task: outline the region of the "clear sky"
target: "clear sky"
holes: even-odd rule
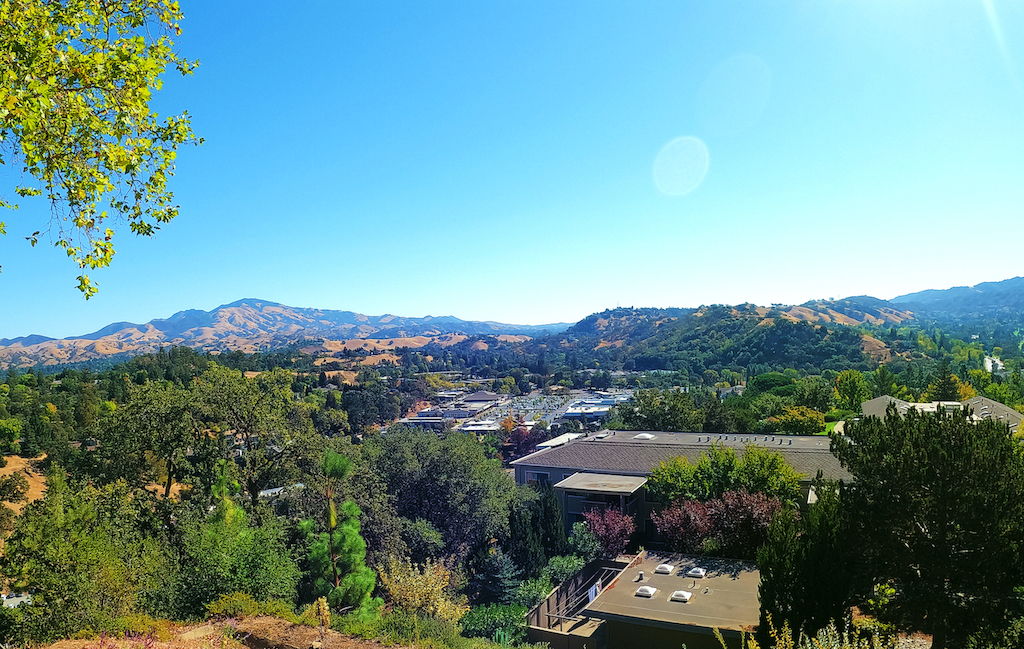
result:
[[[521,323],[572,321],[607,307],[786,302],[861,294],[884,296],[1024,275],[1024,87],[1024,3],[1005,0],[791,0],[628,2],[583,1],[395,2],[181,0],[187,15],[180,50],[203,63],[191,78],[169,80],[158,103],[164,113],[187,108],[206,145],[182,153],[174,183],[183,212],[152,240],[123,237],[113,267],[94,274],[102,292],[86,303],[73,288],[76,270],[54,249],[29,249],[23,239],[47,217],[44,205],[30,205],[6,216],[10,234],[0,240],[0,337],[39,333],[54,336],[86,333],[114,321],[144,321],[186,308],[210,308],[244,297],[375,314],[446,315]]]

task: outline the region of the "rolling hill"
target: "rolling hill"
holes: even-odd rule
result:
[[[208,311],[188,310],[142,324],[118,322],[86,335],[57,339],[36,335],[0,340],[0,368],[58,365],[125,358],[177,345],[213,352],[238,351],[247,352],[268,351],[307,341],[306,352],[337,356],[345,351],[392,354],[395,350],[466,345],[477,351],[494,351],[496,347],[529,349],[544,346],[601,353],[625,366],[660,368],[670,358],[670,365],[692,365],[704,358],[717,364],[749,364],[783,356],[794,365],[831,363],[837,366],[887,360],[893,354],[881,340],[850,328],[860,326],[891,326],[917,322],[964,329],[964,335],[980,330],[1017,331],[1024,323],[1024,276],[1001,281],[907,294],[887,301],[866,295],[835,300],[814,300],[798,305],[720,305],[691,308],[618,308],[593,314],[574,324],[522,325],[463,320],[453,316],[432,317],[370,316],[349,311],[294,307],[259,299],[243,299]]]
[[[122,358],[152,352],[167,346],[185,346],[205,351],[266,351],[306,340],[397,339],[441,336],[447,334],[480,335],[520,335],[533,336],[565,329],[567,324],[535,325],[518,325],[484,321],[469,321],[450,316],[405,317],[392,315],[370,316],[348,311],[292,307],[260,299],[243,299],[208,311],[188,310],[142,324],[123,322],[113,323],[89,334],[59,339],[36,335],[0,340],[0,367],[51,366],[111,358]]]
[[[921,316],[936,319],[950,318],[981,317],[997,315],[1024,314],[1024,277],[1017,277],[1001,281],[981,283],[973,286],[963,286],[946,289],[933,289],[902,295],[892,299],[890,303],[898,307],[913,311]]]

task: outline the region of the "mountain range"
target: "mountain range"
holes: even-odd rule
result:
[[[371,316],[348,311],[293,307],[252,297],[223,305],[209,311],[187,310],[142,324],[115,322],[89,334],[58,339],[35,335],[0,340],[0,367],[53,366],[105,359],[125,358],[179,345],[211,352],[239,351],[246,352],[267,351],[310,340],[355,341],[388,340],[387,347],[400,348],[404,339],[416,338],[418,347],[436,337],[458,334],[468,336],[498,336],[503,334],[534,337],[560,333],[568,339],[592,338],[599,347],[619,347],[645,340],[665,323],[699,323],[698,319],[709,312],[706,308],[619,309],[593,314],[574,324],[522,325],[465,320],[452,316],[405,317],[392,315]],[[763,324],[779,320],[819,324],[830,330],[837,325],[894,325],[915,320],[964,322],[989,317],[1020,319],[1024,325],[1024,276],[997,282],[912,293],[887,300],[862,295],[836,300],[813,300],[800,305],[757,306],[748,304],[729,307],[733,316]],[[868,335],[863,342],[864,352],[884,360],[884,350],[872,350],[873,344]],[[688,325],[688,331],[701,328]]]
[[[164,319],[155,319],[143,324],[123,322],[113,323],[89,334],[58,339],[35,335],[0,340],[0,367],[52,366],[150,353],[167,346],[185,346],[209,352],[241,351],[247,353],[272,350],[307,340],[393,339],[415,337],[433,337],[455,333],[470,335],[496,335],[507,334],[533,336],[564,330],[570,323],[543,325],[521,325],[484,321],[470,321],[451,316],[406,317],[391,315],[370,316],[349,311],[291,307],[271,301],[247,298],[208,310],[184,310]]]

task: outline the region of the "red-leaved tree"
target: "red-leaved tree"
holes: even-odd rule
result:
[[[624,551],[636,529],[635,521],[633,517],[622,513],[613,507],[593,509],[584,513],[584,518],[590,531],[597,539],[600,545],[603,557],[614,558]]]
[[[754,558],[758,548],[767,540],[767,530],[773,518],[781,508],[781,501],[761,493],[753,493],[741,490],[723,492],[721,497],[707,503],[713,520],[721,551],[724,555],[739,558]]]
[[[698,550],[701,544],[714,530],[714,522],[706,504],[695,500],[679,501],[661,512],[652,512],[652,519],[658,531],[665,538],[671,550],[681,552],[692,552]]]
[[[652,518],[656,527],[672,550],[685,552],[708,551],[711,546],[716,554],[737,558],[753,558],[757,550],[766,540],[768,527],[776,513],[781,509],[781,500],[761,494],[740,490],[724,492],[721,497],[703,502],[692,500],[679,501],[659,513],[653,513]],[[714,542],[710,544],[704,543],[709,539]]]

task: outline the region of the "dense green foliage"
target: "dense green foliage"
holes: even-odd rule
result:
[[[727,491],[742,489],[750,492],[761,493],[787,501],[794,501],[799,493],[800,474],[787,464],[779,453],[755,446],[748,446],[738,455],[734,449],[715,443],[694,464],[684,457],[677,457],[662,463],[653,470],[648,481],[648,494],[665,504],[684,499],[697,500],[707,500],[718,497]]]
[[[760,593],[762,629],[767,630],[769,616],[778,626],[784,623],[796,634],[804,633],[812,636],[831,623],[845,622],[853,591],[853,550],[843,512],[839,485],[819,482],[814,485],[818,500],[801,513],[793,509],[783,509],[769,525],[767,540],[757,553],[757,563],[761,576]]]
[[[1024,583],[1024,567],[1019,549],[1024,533],[1024,447],[1012,438],[1004,425],[990,420],[974,423],[961,413],[922,415],[912,411],[903,419],[891,410],[885,420],[870,418],[849,427],[846,437],[833,439],[834,451],[855,477],[845,499],[865,566],[875,583],[888,583],[896,588],[885,613],[901,623],[924,629],[935,637],[933,647],[959,646],[971,631],[999,624],[1016,598],[1016,589]]]
[[[187,76],[196,66],[175,53],[173,39],[180,31],[181,10],[175,0],[131,0],[102,4],[81,0],[54,3],[41,0],[2,0],[0,6],[0,141],[12,143],[0,158],[0,165],[15,164],[31,181],[8,189],[23,198],[42,196],[49,202],[50,223],[25,237],[35,246],[46,229],[55,245],[85,271],[78,277],[80,289],[87,299],[98,290],[86,271],[109,265],[114,254],[112,217],[120,217],[134,234],[148,236],[179,213],[167,181],[173,174],[176,152],[182,144],[197,142],[187,113],[161,118],[150,104],[168,66]],[[0,194],[0,208],[16,206]],[[0,235],[5,234],[5,223],[0,220]]]

